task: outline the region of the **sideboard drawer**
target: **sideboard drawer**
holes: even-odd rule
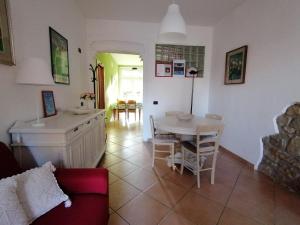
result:
[[[67,141],[69,141],[73,139],[82,133],[82,131],[84,127],[84,125],[82,124],[78,126],[67,132],[66,135]]]

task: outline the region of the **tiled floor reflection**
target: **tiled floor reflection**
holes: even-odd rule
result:
[[[182,176],[177,172],[172,171],[163,161],[157,161],[155,167],[151,168],[151,158],[152,154],[151,143],[142,142],[142,124],[133,120],[129,121],[111,122],[107,128],[108,137],[106,154],[101,162],[101,166],[108,168],[110,172],[109,176],[110,190],[110,218],[109,225],[230,225],[300,225],[300,196],[286,191],[276,185],[269,179],[260,173],[252,171],[247,165],[223,151],[220,152],[217,165],[215,184],[211,186],[209,174],[201,174],[201,189],[196,188],[196,177],[186,170]]]

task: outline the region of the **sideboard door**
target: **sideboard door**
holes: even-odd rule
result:
[[[95,141],[94,128],[91,129],[87,131],[84,135],[84,167],[88,168],[93,167],[94,162],[95,158],[95,151],[96,145]]]
[[[79,137],[71,142],[69,149],[69,153],[71,157],[71,167],[74,168],[82,168],[84,165],[84,156],[83,158],[84,152],[84,141],[82,136]]]

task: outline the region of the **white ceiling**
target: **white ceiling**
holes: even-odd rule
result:
[[[118,65],[123,65],[138,66],[142,66],[143,64],[143,63],[139,55],[127,54],[125,54],[111,53],[111,55],[114,59]]]
[[[84,14],[88,18],[92,18],[116,20],[136,21],[147,22],[160,22],[165,14],[168,6],[173,0],[76,0],[78,3]],[[179,3],[182,14],[188,25],[210,26],[214,25],[246,0],[178,0],[174,2]]]

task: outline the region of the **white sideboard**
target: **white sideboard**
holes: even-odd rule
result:
[[[83,115],[75,115],[70,112],[62,112],[55,116],[42,119],[45,124],[45,127],[33,127],[32,124],[35,121],[27,122],[23,122],[17,121],[10,131],[12,138],[12,143],[11,145],[15,156],[23,169],[31,168],[35,166],[39,166],[48,161],[51,161],[56,167],[75,168],[85,168],[96,167],[100,160],[106,149],[105,116],[105,110],[95,110],[91,113]]]

